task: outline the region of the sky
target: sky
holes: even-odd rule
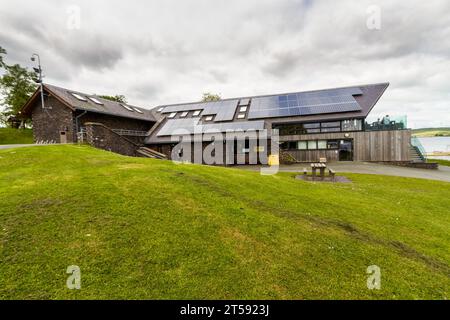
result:
[[[388,113],[391,117],[407,115],[409,128],[450,126],[450,0],[417,1],[343,0],[336,1],[316,0],[132,0],[128,1],[104,0],[72,1],[50,0],[0,0],[0,46],[8,51],[6,62],[31,67],[30,54],[39,53],[47,83],[93,94],[124,94],[130,103],[148,108],[163,104],[198,101],[203,92],[219,93],[223,98],[302,91],[383,82],[389,82],[390,86],[371,113],[369,120],[374,120]]]

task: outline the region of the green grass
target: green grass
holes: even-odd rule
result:
[[[354,183],[345,184],[313,183],[294,179],[291,173],[263,177],[257,173],[235,169],[194,165],[177,165],[167,161],[126,157],[82,146],[65,145],[0,150],[0,298],[39,299],[274,299],[448,299],[450,292],[450,183],[418,179],[372,175],[346,174]],[[66,270],[69,265],[77,265],[81,268],[82,290],[66,289]],[[381,290],[368,290],[366,269],[370,264],[381,267]]]
[[[428,162],[432,162],[437,163],[440,165],[445,166],[449,166],[450,168],[450,162],[449,160],[437,159],[427,159]]]
[[[448,127],[441,127],[439,128],[428,128],[416,129],[412,130],[412,135],[418,137],[426,137],[445,136],[450,136],[450,128]]]
[[[0,145],[7,144],[32,144],[33,142],[33,134],[31,129],[22,129],[4,128],[0,128]]]

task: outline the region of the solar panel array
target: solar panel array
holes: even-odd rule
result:
[[[359,88],[341,88],[322,91],[304,92],[289,94],[274,96],[258,97],[252,98],[248,118],[250,119],[276,117],[311,115],[317,114],[341,112],[356,111],[360,111],[361,108],[353,96],[363,94]]]
[[[224,100],[211,102],[201,103],[196,103],[176,105],[164,107],[164,109],[160,112],[165,113],[178,112],[185,111],[202,110],[202,115],[215,115],[215,121],[229,121],[233,120],[237,105],[239,99],[234,99],[230,100]]]
[[[261,120],[257,121],[245,121],[222,123],[203,124],[199,124],[199,118],[194,119],[171,119],[166,122],[156,135],[161,136],[182,135],[198,133],[212,133],[232,131],[232,132],[239,131],[256,130],[260,130],[264,129],[264,121]]]

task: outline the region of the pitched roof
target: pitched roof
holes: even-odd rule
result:
[[[208,127],[215,126],[219,128],[227,128],[231,125],[223,125],[230,122],[239,123],[247,122],[246,127],[253,123],[264,121],[266,124],[273,123],[304,122],[330,120],[344,118],[365,118],[372,109],[386,89],[390,83],[373,84],[289,93],[254,96],[226,99],[215,102],[196,102],[175,104],[159,106],[151,110],[162,116],[172,113],[178,113],[175,117],[161,121],[157,124],[157,128],[153,128],[146,139],[146,143],[164,143],[170,140],[170,132],[178,128],[190,131],[202,132],[194,127],[206,125],[198,118],[187,117],[180,120],[180,113],[189,111],[200,110],[201,116],[214,115],[213,120],[208,122]],[[247,106],[245,119],[239,119],[235,116],[239,111],[239,106]],[[186,128],[185,122],[190,119],[192,123]]]
[[[127,104],[124,104],[102,98],[96,95],[88,94],[73,90],[67,89],[52,85],[44,84],[44,90],[53,95],[68,107],[74,110],[83,110],[97,113],[101,113],[121,117],[156,122],[158,115],[156,115],[151,110]],[[40,89],[37,90],[22,109],[22,113],[27,114],[30,107],[39,96]],[[78,95],[84,99],[82,101],[72,94],[74,94]],[[90,99],[93,99],[101,103],[99,104]]]

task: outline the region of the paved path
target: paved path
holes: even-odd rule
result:
[[[327,165],[337,172],[342,172],[386,175],[419,178],[444,181],[450,182],[450,167],[444,166],[439,166],[439,170],[422,169],[372,163],[362,162],[334,162]],[[308,172],[310,172],[311,168],[309,164],[295,164],[293,165],[281,165],[279,171],[284,172],[303,172],[303,168],[307,168]],[[260,167],[258,166],[237,166],[237,168],[248,170],[258,171]]]
[[[40,146],[45,145],[43,144],[9,144],[7,145],[0,145],[0,150],[4,149],[8,149],[22,147]]]

